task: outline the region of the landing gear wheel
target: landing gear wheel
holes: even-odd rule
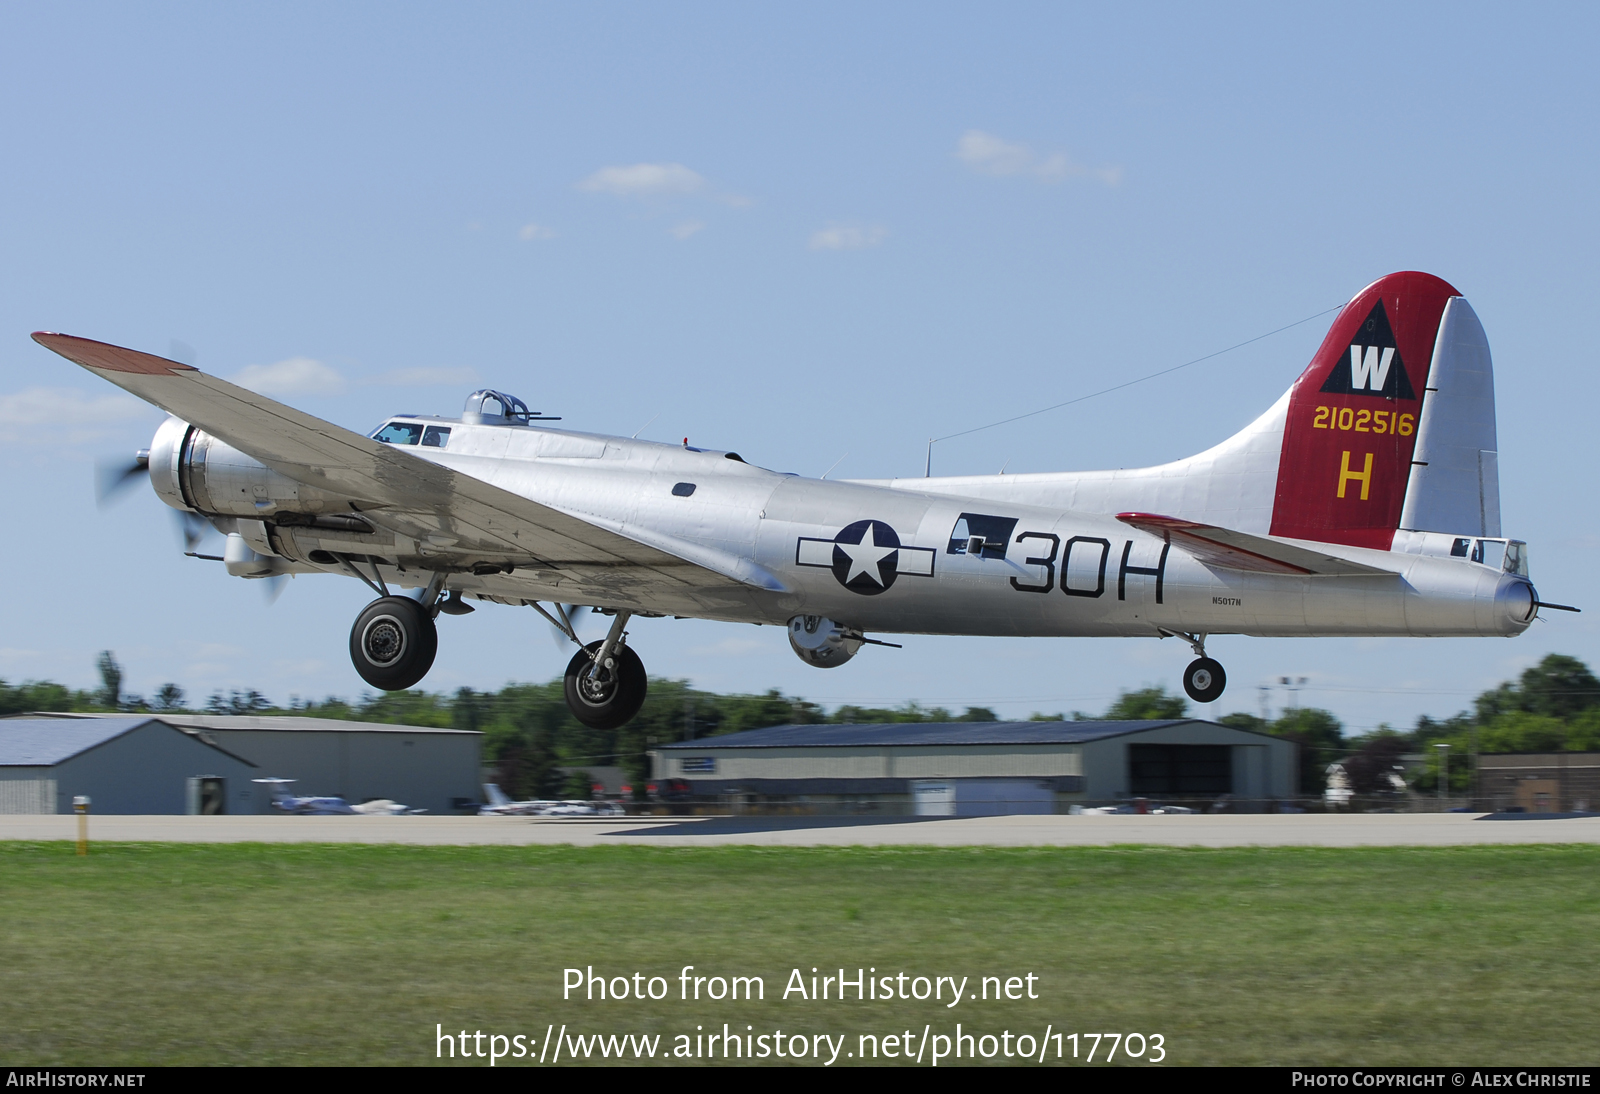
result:
[[[641,659],[626,645],[619,646],[612,655],[613,667],[592,677],[587,674],[593,663],[590,655],[598,651],[603,642],[595,641],[574,655],[567,667],[564,680],[565,699],[570,711],[578,721],[593,729],[608,730],[622,727],[638,713],[646,696],[647,677]]]
[[[1207,657],[1201,657],[1190,663],[1186,669],[1183,680],[1184,689],[1190,698],[1197,703],[1210,703],[1216,701],[1223,693],[1226,683],[1226,676],[1222,665],[1215,660]]]
[[[410,597],[387,596],[371,602],[357,618],[350,633],[350,654],[356,671],[368,684],[385,691],[405,690],[420,682],[430,669],[437,653],[437,631],[430,613]]]

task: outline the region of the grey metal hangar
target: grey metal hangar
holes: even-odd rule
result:
[[[1292,741],[1196,719],[1152,721],[884,723],[844,725],[787,725],[659,746],[651,754],[659,798],[758,809],[791,807],[802,811],[968,816],[1067,813],[1076,807],[1130,804],[1137,800],[1192,809],[1222,807],[1238,811],[1261,811],[1295,795],[1299,752]]]

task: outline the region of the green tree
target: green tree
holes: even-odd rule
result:
[[[96,697],[86,692],[73,693],[61,685],[49,682],[29,682],[13,686],[0,681],[0,715],[40,712],[60,712],[86,709],[92,705]]]
[[[1187,717],[1187,701],[1182,697],[1168,695],[1162,686],[1122,692],[1104,715],[1104,719],[1113,721],[1132,720],[1167,720]]]
[[[99,704],[110,710],[116,710],[120,708],[122,700],[121,689],[123,673],[110,650],[100,652],[97,664],[102,683],[98,696]]]
[[[537,730],[502,747],[496,766],[497,782],[512,798],[525,799],[529,798],[542,799],[557,797],[563,788],[565,777],[558,769],[557,760],[549,731]]]
[[[1476,701],[1476,713],[1479,724],[1488,724],[1504,713],[1517,712],[1543,715],[1559,719],[1567,719],[1583,711],[1600,705],[1600,682],[1582,660],[1566,655],[1549,653],[1536,665],[1524,671],[1517,683],[1504,682],[1497,688],[1482,694]]]
[[[1402,756],[1409,750],[1408,736],[1381,725],[1378,730],[1354,742],[1355,750],[1342,761],[1353,791],[1359,795],[1387,794],[1394,789],[1389,776],[1403,770]]]
[[[836,724],[905,723],[951,721],[951,712],[942,707],[924,708],[913,700],[898,708],[870,708],[847,705],[839,707],[827,721]]]
[[[589,771],[579,769],[566,772],[560,793],[561,798],[567,800],[588,800],[594,797],[594,781]]]
[[[1304,794],[1320,794],[1326,786],[1326,768],[1334,762],[1344,758],[1346,750],[1341,723],[1331,712],[1316,708],[1297,708],[1288,711],[1264,728],[1266,733],[1294,741],[1299,747],[1299,791]]]
[[[185,694],[182,688],[170,682],[165,684],[158,690],[152,703],[152,709],[159,712],[172,712],[184,710],[183,705]]]
[[[262,714],[273,709],[271,702],[264,696],[253,689],[245,690],[234,689],[226,695],[221,692],[214,692],[207,701],[206,710],[210,713],[224,715],[241,715]]]
[[[483,719],[483,704],[478,695],[470,688],[463,687],[458,689],[450,706],[451,728],[467,730],[480,730]]]

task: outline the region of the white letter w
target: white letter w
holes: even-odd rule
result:
[[[1383,390],[1395,348],[1382,348],[1380,357],[1380,347],[1366,347],[1350,345],[1352,389],[1366,388],[1378,393]]]

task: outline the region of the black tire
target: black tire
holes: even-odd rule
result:
[[[608,730],[622,727],[640,711],[647,692],[647,676],[641,660],[629,646],[622,646],[612,658],[616,663],[609,677],[602,681],[591,680],[586,675],[592,663],[590,653],[598,650],[603,643],[596,640],[574,655],[567,667],[564,680],[565,699],[570,711],[579,722],[593,729]]]
[[[1201,657],[1190,663],[1186,669],[1183,680],[1184,688],[1189,697],[1197,703],[1210,703],[1216,701],[1222,695],[1226,685],[1226,674],[1220,663],[1211,658]]]
[[[413,687],[428,674],[437,652],[437,631],[431,615],[410,597],[388,596],[371,602],[356,619],[350,634],[350,655],[356,671],[369,684],[384,691],[398,691]]]

